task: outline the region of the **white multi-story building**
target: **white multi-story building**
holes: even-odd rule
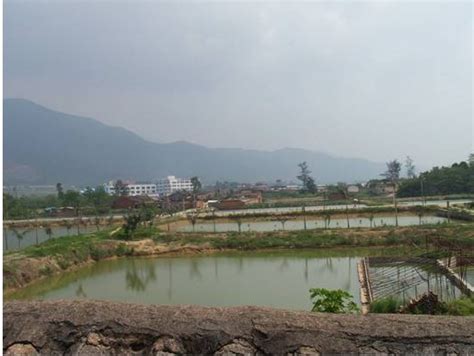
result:
[[[165,178],[158,181],[156,185],[157,189],[157,193],[161,195],[168,195],[173,193],[177,191],[192,191],[192,184],[190,179],[184,178],[178,178],[174,176],[169,176]]]
[[[156,184],[148,183],[132,183],[124,182],[124,190],[128,196],[136,196],[147,195],[152,196],[157,195],[157,188]],[[113,195],[115,194],[115,181],[111,181],[104,185],[105,190],[108,194]]]

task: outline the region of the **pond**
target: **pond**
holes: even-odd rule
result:
[[[255,208],[243,209],[227,210],[213,212],[215,216],[243,215],[256,214],[288,213],[293,212],[302,212],[303,207],[286,207],[264,208]],[[331,205],[324,205],[306,206],[305,211],[309,212],[313,211],[332,210],[346,210],[346,204],[333,204]],[[357,204],[351,203],[347,205],[347,209],[358,209],[367,208],[367,205],[363,204]]]
[[[51,226],[51,236],[47,235],[46,227],[30,228],[17,228],[16,230],[22,237],[18,238],[13,229],[9,228],[3,228],[3,247],[4,251],[8,251],[20,249],[29,246],[46,241],[50,238],[78,235],[78,231],[76,225],[69,229],[64,226]],[[97,231],[96,226],[90,225],[82,225],[78,228],[80,234],[95,232]]]
[[[297,207],[289,207],[267,208],[254,208],[230,210],[218,211],[214,212],[214,215],[219,217],[235,215],[267,214],[279,213],[281,214],[295,212],[301,212],[304,207],[301,206]],[[420,205],[446,207],[447,205],[447,200],[428,200],[424,202],[421,200],[412,200],[408,201],[401,201],[396,204],[400,207],[407,207]],[[346,205],[344,204],[329,204],[325,205],[306,206],[305,211],[309,212],[313,211],[332,210],[346,210]],[[361,209],[379,207],[389,207],[393,204],[384,204],[376,206],[370,206],[363,204],[350,202],[347,206],[347,208],[351,210],[356,209]],[[456,199],[454,200],[449,200],[451,206],[458,204],[464,204],[472,202],[472,199]],[[208,215],[213,215],[209,213]]]
[[[278,221],[280,220],[249,222],[243,220],[240,224],[240,232],[246,232],[252,231],[257,232],[284,230],[304,230],[305,222],[300,219],[294,220]],[[218,232],[239,231],[239,222],[216,222],[215,225],[212,221],[203,223],[198,222],[193,227],[191,223],[177,227],[176,231],[185,232]],[[375,216],[371,222],[369,218],[363,217],[349,217],[349,228],[368,227],[395,226],[395,217],[391,216]],[[332,218],[328,221],[315,218],[306,220],[306,229],[327,228],[348,228],[347,218]],[[404,215],[398,217],[398,226],[405,226],[420,225],[420,218],[417,216],[408,216]],[[447,222],[446,218],[434,216],[423,216],[421,219],[421,224],[437,224]]]
[[[423,205],[423,201],[419,200],[398,202],[398,206],[402,207],[403,206],[413,206],[422,205],[437,206],[446,208],[449,201],[450,206],[461,204],[465,204],[470,203],[474,200],[471,199],[456,199],[452,200],[428,200]]]
[[[311,250],[223,254],[201,257],[126,258],[102,261],[77,271],[50,278],[10,295],[5,299],[60,299],[85,298],[151,304],[195,304],[209,306],[257,305],[300,310],[310,310],[309,288],[344,289],[354,296],[354,300],[359,304],[359,286],[357,266],[360,257],[369,253],[381,255],[408,253],[399,249],[386,249],[378,252],[368,249],[339,250]]]

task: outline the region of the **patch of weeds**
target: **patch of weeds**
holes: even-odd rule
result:
[[[49,276],[51,276],[53,273],[53,271],[49,265],[44,265],[46,266],[42,266],[39,270],[40,275]]]
[[[133,246],[132,248],[123,243],[121,243],[116,247],[115,252],[115,254],[118,256],[129,256],[133,255],[134,251]]]
[[[58,264],[61,269],[66,270],[72,264],[65,258],[58,258],[57,261]]]

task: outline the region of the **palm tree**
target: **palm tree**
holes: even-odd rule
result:
[[[50,239],[53,234],[53,233],[52,229],[50,225],[45,225],[44,230],[47,235],[48,235],[48,239]]]
[[[75,219],[74,221],[76,225],[77,231],[77,235],[80,235],[80,230],[81,218],[77,218],[79,219]]]
[[[35,235],[36,245],[40,244],[39,243],[38,232],[39,223],[38,225],[38,220],[37,211],[35,211],[35,221],[34,225],[35,229]]]
[[[325,228],[328,229],[330,225],[331,219],[331,215],[329,213],[325,213],[324,216]]]
[[[215,211],[213,208],[212,212],[213,226],[213,232],[216,233],[216,224],[215,215]]]
[[[28,229],[21,232],[15,228],[12,228],[12,231],[16,237],[18,241],[18,249],[22,248],[21,247],[21,242],[26,234],[27,233],[31,230]]]
[[[195,225],[197,221],[197,214],[193,213],[189,214],[187,214],[187,217],[190,222],[192,225],[192,231],[195,232]]]
[[[101,220],[99,216],[96,216],[94,219],[94,223],[96,227],[97,231],[100,231],[100,226]]]
[[[73,225],[71,222],[72,221],[66,220],[65,223],[65,228],[66,226],[68,236],[70,236],[70,230],[72,229]]]
[[[423,210],[420,209],[417,214],[419,218],[419,225],[422,225],[422,218],[424,215]]]
[[[282,224],[282,230],[285,230],[285,224],[287,220],[288,219],[284,217],[280,217],[279,219],[278,217],[278,221]]]
[[[241,233],[241,229],[242,221],[240,217],[231,217],[231,219],[235,220],[237,224],[238,228],[239,235]]]
[[[304,226],[304,230],[307,230],[306,215],[306,208],[304,204],[302,207],[303,218]]]
[[[8,246],[7,229],[7,226],[8,225],[4,224],[4,228],[3,229],[5,245],[5,250],[8,250],[9,249]]]

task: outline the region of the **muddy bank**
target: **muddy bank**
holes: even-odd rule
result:
[[[7,302],[4,306],[4,327],[3,350],[6,355],[17,355],[21,350],[29,355],[71,354],[86,355],[96,354],[105,355],[118,354],[153,355],[188,354],[307,354],[329,353],[410,354],[453,354],[466,355],[474,353],[474,318],[464,317],[439,317],[420,315],[372,315],[368,316],[299,312],[257,307],[212,308],[193,306],[138,305],[96,301],[50,301],[46,302]]]

